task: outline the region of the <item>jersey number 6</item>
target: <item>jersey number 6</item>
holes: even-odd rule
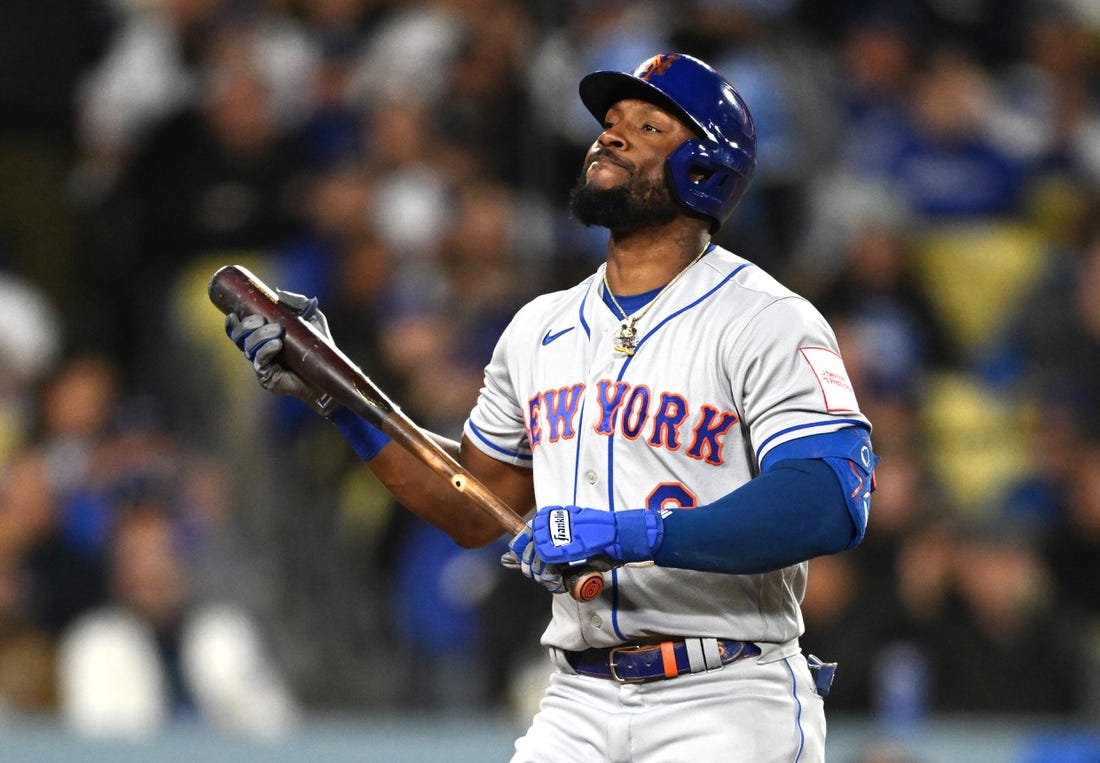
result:
[[[646,509],[661,511],[668,509],[690,509],[698,505],[697,497],[680,482],[664,482],[657,485],[646,498]]]

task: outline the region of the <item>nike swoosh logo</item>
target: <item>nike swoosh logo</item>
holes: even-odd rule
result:
[[[544,346],[548,345],[565,334],[573,330],[575,326],[563,330],[556,333],[552,333],[548,330],[547,334],[543,338],[541,343]]]

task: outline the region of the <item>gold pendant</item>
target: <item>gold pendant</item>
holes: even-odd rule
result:
[[[635,353],[637,332],[634,326],[634,321],[632,317],[621,325],[616,335],[617,344],[613,347],[617,351],[632,357]]]

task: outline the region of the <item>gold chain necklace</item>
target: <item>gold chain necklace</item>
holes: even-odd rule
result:
[[[616,334],[616,344],[613,349],[632,357],[637,349],[637,334],[636,323],[676,284],[678,280],[700,260],[707,251],[708,245],[686,266],[680,271],[662,288],[660,292],[641,309],[632,315],[628,316],[617,300],[608,283],[606,265],[603,274],[603,282],[607,293],[616,309],[621,316],[622,322]]]

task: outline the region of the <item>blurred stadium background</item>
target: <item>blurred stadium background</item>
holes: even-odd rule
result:
[[[569,222],[564,200],[597,128],[575,96],[580,75],[599,68],[627,69],[659,50],[695,53],[726,73],[753,109],[761,141],[755,183],[719,240],[815,301],[833,324],[883,459],[868,539],[854,552],[812,562],[805,649],[841,663],[830,705],[830,760],[839,763],[1080,763],[1100,760],[1100,158],[1100,5],[1094,0],[421,0],[5,0],[0,15],[0,742],[7,760],[505,760],[549,669],[536,642],[548,612],[541,591],[497,566],[500,547],[464,552],[393,504],[333,431],[292,402],[264,395],[227,340],[204,288],[218,266],[243,263],[272,285],[319,296],[339,345],[421,424],[455,435],[474,399],[494,340],[517,306],[535,294],[574,283],[600,262],[604,237]]]

